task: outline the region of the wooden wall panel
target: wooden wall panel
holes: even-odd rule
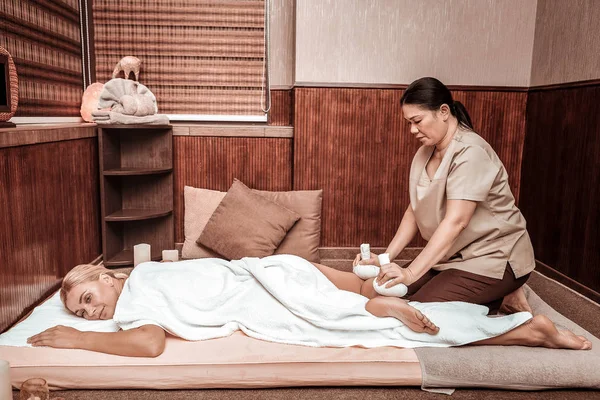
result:
[[[99,201],[97,139],[90,138],[0,149],[0,251],[2,272],[0,276],[0,331],[4,330],[19,317],[22,312],[36,302],[64,276],[68,270],[78,264],[92,261],[101,254],[99,221],[100,215]]]
[[[489,143],[499,156],[508,172],[510,186],[518,205],[519,204],[521,175],[521,166],[523,155],[524,139],[526,128],[526,118],[527,92],[472,91],[452,91],[454,99],[462,102],[468,110],[473,122],[475,130]]]
[[[527,220],[537,259],[573,279],[600,293],[600,230],[598,226],[600,219],[600,116],[597,111],[600,100],[600,83],[590,87],[567,88],[530,92],[527,108],[527,118],[528,122],[522,170],[522,194],[521,207]]]
[[[250,187],[263,190],[285,191],[292,189],[292,138],[262,138],[174,136],[174,175],[175,241],[179,243],[184,242],[184,230],[183,226],[184,210],[184,185],[215,190],[227,191],[236,177]]]
[[[285,126],[291,126],[293,123],[293,89],[287,90],[271,90],[271,109],[268,115],[268,125]]]
[[[402,91],[398,90],[364,89],[295,88],[294,188],[301,190],[324,189],[322,221],[322,247],[355,246],[367,241],[373,246],[384,246],[389,243],[408,203],[408,170],[411,157],[418,148],[417,142],[404,132],[400,114],[397,110]]]
[[[365,241],[374,246],[386,246],[393,237],[408,203],[408,178],[411,160],[419,145],[409,132],[407,123],[403,120],[399,104],[403,89],[308,88],[294,88],[294,189],[324,189],[322,246],[356,246]],[[482,88],[478,90],[454,91],[454,97],[465,104],[471,115],[477,131],[494,147],[508,170],[511,186],[517,198],[519,193],[520,167],[525,127],[525,111],[527,96],[525,92],[486,91]],[[421,247],[424,243],[420,238],[412,244]]]

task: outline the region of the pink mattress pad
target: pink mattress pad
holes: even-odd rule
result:
[[[53,389],[135,388],[166,389],[287,387],[292,386],[358,386],[362,385],[391,386],[420,386],[422,381],[421,368],[414,350],[388,347],[370,349],[358,348],[316,348],[267,342],[251,338],[238,331],[229,337],[197,342],[190,342],[168,336],[164,353],[156,358],[123,357],[80,350],[0,346],[0,358],[10,361],[12,385],[18,388],[24,380],[34,377],[44,377]]]

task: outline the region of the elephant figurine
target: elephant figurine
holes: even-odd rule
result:
[[[125,79],[129,79],[130,72],[133,72],[135,77],[135,81],[138,81],[139,74],[140,70],[141,62],[138,58],[131,56],[125,56],[117,63],[113,71],[112,77],[113,79],[117,77],[122,70],[125,76]]]

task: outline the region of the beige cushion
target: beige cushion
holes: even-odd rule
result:
[[[299,256],[309,261],[319,263],[320,259],[318,249],[320,244],[321,228],[322,190],[291,191],[283,192],[277,192],[253,190],[255,192],[299,214],[301,218],[292,228],[276,250],[274,254],[291,254]]]
[[[233,184],[209,220],[197,241],[198,244],[203,245],[228,259],[239,259],[243,257],[261,257],[272,255],[293,225],[300,219],[300,215],[254,192],[237,179]]]
[[[290,230],[280,245],[276,250],[274,254],[291,254],[300,256],[312,262],[320,262],[318,249],[320,245],[322,201],[322,190],[276,192],[253,190],[253,191],[299,214],[301,218]],[[196,243],[208,221],[227,192],[224,192],[185,186],[184,191],[184,201],[185,205],[184,222],[185,240],[182,251],[182,258],[196,258],[219,257],[216,253],[207,248]]]
[[[196,188],[184,186],[184,203],[185,207],[184,216],[184,231],[185,239],[182,250],[182,258],[190,259],[201,258],[220,257],[219,255],[207,248],[196,243],[196,242],[210,218],[227,193],[213,190]]]

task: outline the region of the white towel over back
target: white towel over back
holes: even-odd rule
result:
[[[202,340],[227,336],[239,329],[251,337],[269,341],[299,345],[336,347],[357,346],[369,347],[390,346],[411,348],[420,347],[446,347],[466,344],[500,335],[522,324],[531,318],[531,314],[523,312],[504,317],[488,318],[486,307],[462,302],[432,303],[410,302],[412,306],[420,310],[441,329],[436,335],[414,332],[395,318],[377,318],[365,310],[368,299],[358,294],[337,289],[317,268],[303,258],[287,255],[277,255],[263,258],[246,258],[229,262],[218,259],[204,259],[167,263],[148,262],[138,265],[127,280],[117,305],[114,320],[124,331],[147,324],[159,325],[170,333],[188,340]]]

